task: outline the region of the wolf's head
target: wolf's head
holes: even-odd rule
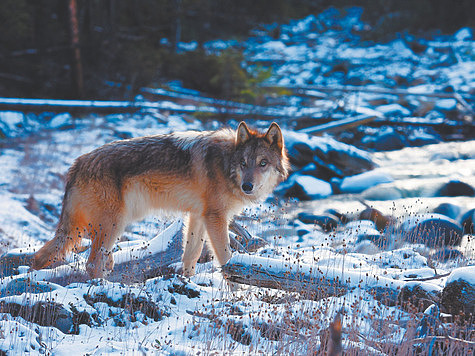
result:
[[[261,199],[266,197],[270,194],[277,184],[285,180],[288,174],[288,160],[284,145],[284,141],[280,127],[274,122],[270,126],[265,134],[261,134],[255,131],[250,130],[244,122],[241,122],[236,132],[236,151],[234,157],[233,168],[235,180],[243,194],[250,199]]]

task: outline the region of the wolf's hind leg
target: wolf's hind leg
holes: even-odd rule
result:
[[[63,261],[68,252],[78,247],[82,238],[86,232],[85,225],[85,217],[81,210],[77,209],[73,214],[66,213],[62,215],[53,239],[49,241],[35,254],[32,265],[32,269],[38,270]]]
[[[91,278],[102,278],[113,269],[114,263],[112,253],[112,249],[115,242],[122,234],[125,228],[125,227],[120,218],[114,218],[110,216],[105,219],[103,215],[103,219],[100,219],[101,223],[93,223],[91,226],[92,229],[90,233],[92,240],[91,251],[87,262],[86,269]]]
[[[187,225],[185,223],[184,235],[183,239],[184,245],[184,251],[182,260],[183,262],[183,274],[186,276],[191,276],[195,274],[195,267],[198,260],[201,254],[203,247],[206,232],[204,223],[201,217],[197,216],[193,214],[190,214]]]
[[[230,247],[229,235],[228,228],[228,221],[223,214],[217,213],[207,213],[205,219],[206,229],[208,233],[210,242],[213,248],[215,254],[218,261],[221,266],[225,265],[228,262],[232,255]]]

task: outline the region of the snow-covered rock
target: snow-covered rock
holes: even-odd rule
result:
[[[399,104],[394,103],[392,104],[382,105],[377,107],[376,110],[380,112],[389,117],[394,116],[409,116],[412,112],[408,109]]]
[[[443,112],[446,111],[450,111],[455,109],[456,107],[457,101],[454,99],[448,98],[450,99],[441,99],[437,100],[435,107],[435,110],[438,110]]]
[[[61,114],[54,116],[49,123],[48,126],[53,129],[59,129],[63,128],[68,127],[72,124],[73,119],[69,113],[61,113]]]
[[[454,38],[458,41],[469,41],[473,39],[473,29],[468,27],[464,27],[459,30],[454,34]]]
[[[20,132],[23,127],[25,118],[24,114],[19,112],[9,111],[0,112],[0,136],[13,137],[17,136],[18,132]]]
[[[329,183],[311,176],[294,173],[289,177],[287,181],[283,183],[276,189],[276,193],[286,197],[292,197],[297,198],[300,200],[309,200],[323,198],[327,197],[332,194],[332,188]]]
[[[393,182],[394,180],[388,173],[376,170],[372,170],[374,171],[365,172],[358,175],[347,177],[343,179],[339,188],[341,192],[346,193],[359,193],[373,186],[380,184]]]

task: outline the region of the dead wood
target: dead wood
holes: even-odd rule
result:
[[[243,254],[236,254],[222,269],[225,277],[232,282],[255,286],[296,292],[306,299],[317,300],[332,296],[342,296],[352,289],[359,288],[364,289],[378,300],[387,305],[396,305],[399,291],[403,284],[402,282],[379,276],[373,276],[369,274],[350,271],[344,271],[331,267],[323,267],[292,263],[283,258],[279,259]]]

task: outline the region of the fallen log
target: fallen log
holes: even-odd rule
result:
[[[456,98],[454,93],[438,92],[423,92],[417,91],[412,88],[406,89],[401,89],[381,88],[362,86],[334,86],[312,85],[303,86],[293,85],[286,86],[266,85],[261,86],[265,88],[276,88],[292,90],[298,94],[312,96],[310,92],[314,90],[324,92],[362,92],[378,94],[385,94],[403,96],[420,96],[436,98]],[[474,95],[467,92],[463,92],[459,91],[458,93],[461,97],[469,99],[475,99]]]
[[[362,114],[355,117],[351,117],[335,121],[302,129],[298,130],[298,132],[317,135],[320,134],[345,130],[357,126],[371,122],[378,118],[378,116],[369,116],[365,114]]]
[[[332,267],[313,266],[308,264],[290,262],[285,259],[278,259],[245,254],[235,254],[227,264],[222,267],[222,271],[227,279],[232,282],[255,286],[289,291],[299,293],[304,299],[317,300],[332,296],[341,296],[354,289],[359,288],[363,289],[374,296],[378,300],[387,305],[396,305],[399,292],[405,282],[374,275],[368,272],[346,271]]]

